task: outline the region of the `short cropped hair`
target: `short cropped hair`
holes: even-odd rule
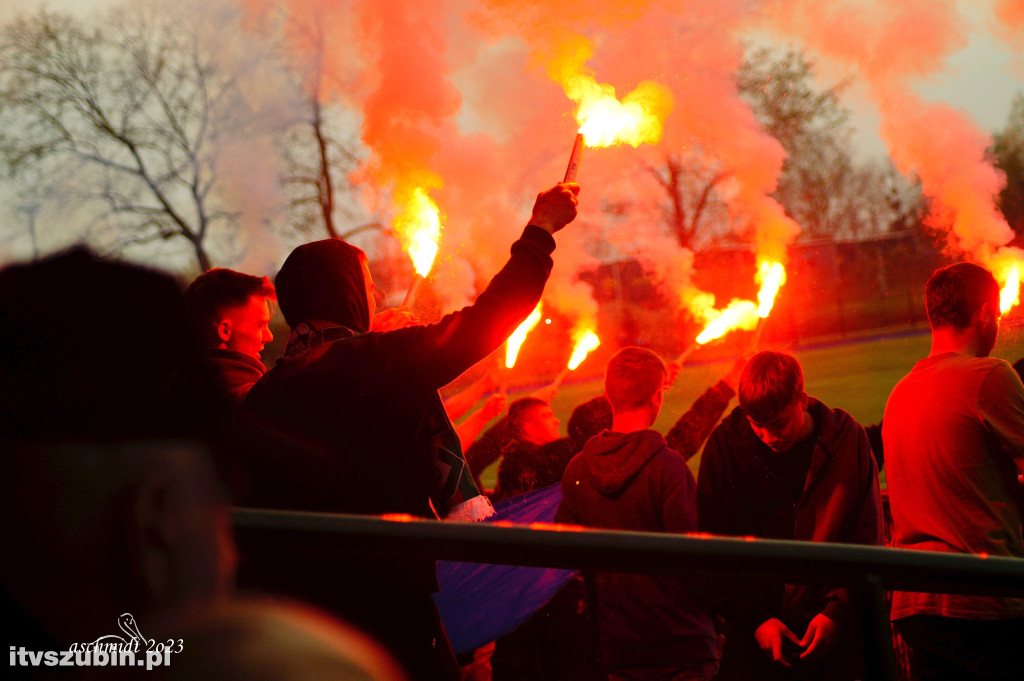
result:
[[[667,372],[664,362],[657,354],[650,350],[638,347],[627,347],[622,349],[613,356],[607,365],[605,379],[605,391],[614,413],[620,413],[644,407],[664,385]]]
[[[797,359],[788,353],[773,351],[764,351],[757,354],[748,362],[741,375],[738,392],[739,403],[746,415],[758,422],[768,422],[774,419],[804,393],[804,379],[802,369]]]
[[[197,339],[202,343],[206,343],[210,333],[210,329],[218,323],[224,310],[245,304],[253,296],[276,300],[275,288],[267,276],[259,277],[224,268],[214,268],[197,277],[185,291],[185,302],[190,324]]]
[[[511,431],[516,438],[521,437],[523,423],[527,421],[535,410],[542,407],[548,406],[548,404],[542,400],[534,397],[525,397],[516,400],[509,406],[508,417],[511,427]]]
[[[932,328],[951,327],[961,330],[966,329],[970,324],[971,317],[986,303],[994,304],[998,314],[999,286],[991,272],[977,264],[963,262],[940,268],[934,272],[927,282],[925,294],[928,319]]]

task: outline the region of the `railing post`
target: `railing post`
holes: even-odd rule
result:
[[[864,574],[861,583],[861,590],[862,611],[861,616],[862,634],[865,657],[866,681],[900,681],[893,648],[888,606],[881,578],[876,574]]]

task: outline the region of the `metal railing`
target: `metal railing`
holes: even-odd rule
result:
[[[571,526],[450,523],[407,517],[377,517],[237,508],[233,517],[237,534],[247,542],[282,549],[292,548],[332,553],[414,557],[473,562],[664,575],[756,576],[759,580],[798,584],[829,584],[849,586],[861,595],[868,679],[898,681],[892,646],[885,592],[893,590],[958,594],[1024,596],[1024,560],[896,549],[884,547],[656,533],[595,530]]]

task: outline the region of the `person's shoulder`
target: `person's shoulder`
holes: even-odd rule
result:
[[[847,427],[852,426],[861,427],[854,417],[847,411],[839,407],[830,407],[819,399],[809,396],[808,405],[808,410],[814,418],[820,419],[835,424],[836,427]]]
[[[815,398],[810,398],[808,409],[816,421],[816,426],[819,430],[819,439],[824,445],[835,447],[852,440],[859,440],[861,433],[866,439],[866,432],[863,426],[848,412],[841,408],[832,408]]]
[[[544,445],[540,448],[542,455],[547,458],[568,462],[574,455],[574,453],[571,441],[568,437],[563,437],[555,440]]]
[[[709,438],[709,443],[713,441],[719,446],[731,446],[741,438],[745,430],[749,428],[746,415],[742,408],[737,406],[714,428]]]
[[[1024,386],[1021,382],[1021,378],[1014,366],[1004,360],[996,358],[984,358],[992,361],[985,364],[985,380],[983,386],[983,391],[994,391],[1007,396],[1024,392]]]
[[[966,355],[959,355],[949,363],[951,377],[955,375],[955,380],[965,389],[976,390],[983,394],[990,391],[1003,392],[1016,392],[1021,381],[1020,377],[1010,363],[1005,360],[991,356],[983,357],[977,357]]]
[[[651,457],[646,465],[652,469],[657,468],[660,475],[665,475],[675,477],[693,477],[686,460],[681,455],[666,444]]]

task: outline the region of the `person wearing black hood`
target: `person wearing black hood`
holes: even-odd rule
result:
[[[883,543],[882,511],[878,474],[865,431],[846,411],[830,408],[806,394],[800,363],[788,353],[765,351],[754,356],[741,374],[738,393],[740,405],[712,433],[703,455],[698,476],[697,497],[701,532],[735,536],[752,536],[771,539],[879,545]],[[863,648],[854,600],[848,589],[838,586],[761,584],[746,580],[741,585],[723,585],[720,608],[726,619],[726,641],[721,660],[720,680],[863,679]]]
[[[373,283],[363,251],[335,238],[299,246],[289,255],[274,281],[280,308],[292,332],[283,357],[250,391],[245,404],[254,414],[316,449],[304,463],[309,473],[293,483],[302,493],[282,493],[269,470],[256,471],[253,505],[360,514],[407,514],[423,518],[451,517],[450,511],[476,491],[464,462],[458,441],[437,391],[499,347],[536,306],[552,267],[553,235],[576,217],[578,184],[561,184],[537,196],[530,222],[513,246],[510,259],[471,306],[447,315],[437,323],[385,332],[370,332],[374,311]],[[321,604],[371,633],[391,649],[415,679],[450,678],[457,670],[430,596],[437,588],[434,561],[408,558],[376,558],[364,555],[328,560],[322,555],[298,564],[297,556],[261,556],[258,566],[276,587]],[[292,463],[276,462],[280,471]]]
[[[613,356],[606,369],[605,390],[613,412],[612,428],[590,438],[580,453],[570,462],[562,478],[563,497],[555,521],[613,530],[683,533],[697,531],[696,483],[682,455],[670,449],[663,435],[651,429],[661,410],[667,373],[663,360],[650,350],[628,346]],[[667,679],[709,681],[717,671],[717,640],[711,616],[696,598],[692,582],[676,577],[606,573],[594,574],[599,639],[602,661],[611,679]]]

